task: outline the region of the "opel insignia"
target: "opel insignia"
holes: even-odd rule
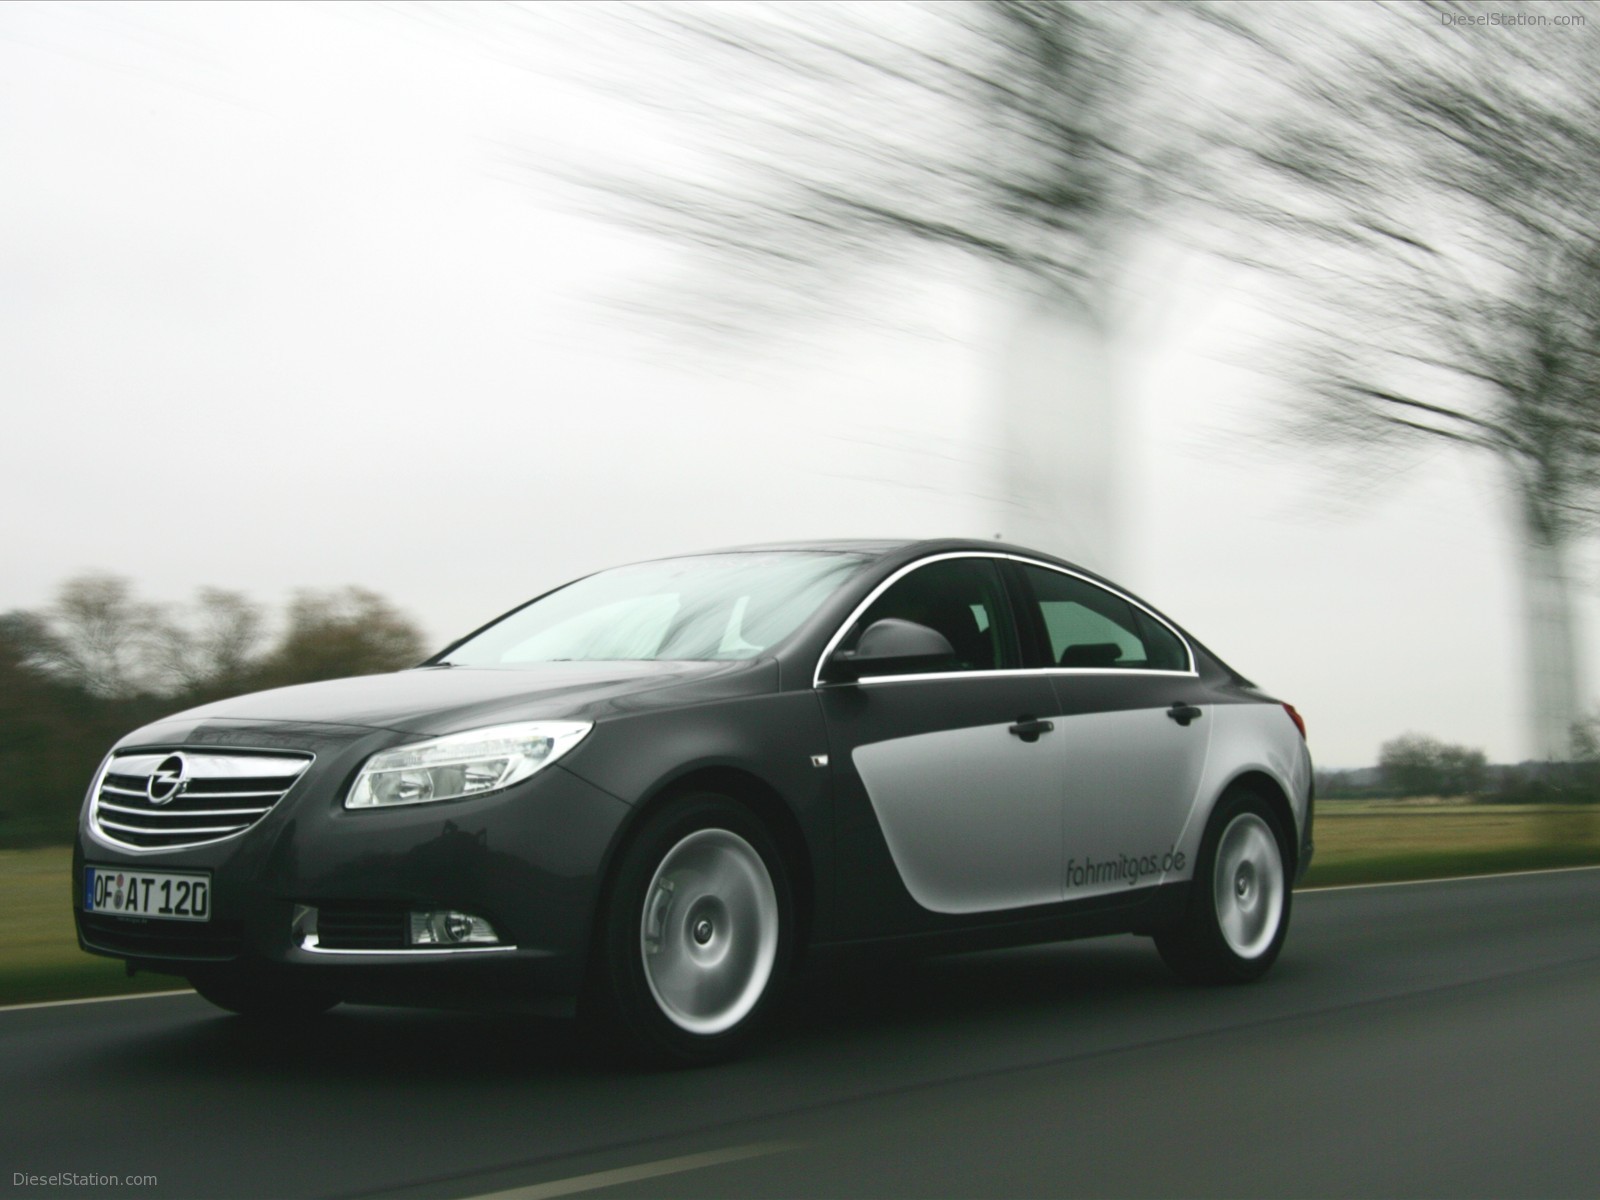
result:
[[[616,1043],[660,1061],[701,1062],[732,1054],[761,1027],[803,949],[898,945],[924,953],[1122,933],[1144,934],[1183,979],[1236,983],[1260,977],[1276,959],[1288,928],[1292,886],[1311,858],[1312,774],[1302,720],[1137,597],[1094,574],[1047,555],[996,543],[953,541],[777,544],[650,561],[595,573],[535,598],[409,671],[276,689],[196,708],[130,733],[111,750],[87,793],[74,860],[75,916],[83,949],[181,977],[221,1008],[259,1018],[308,1017],[343,1001],[582,1014]]]

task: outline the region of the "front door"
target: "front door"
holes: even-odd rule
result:
[[[836,794],[841,917],[851,936],[872,936],[917,928],[927,914],[975,914],[1053,902],[1061,899],[1061,764],[1054,734],[1027,724],[1045,717],[1056,702],[1049,677],[1039,672],[1022,672],[1009,604],[995,561],[989,557],[951,556],[918,566],[892,582],[854,624],[837,648],[850,649],[863,629],[886,616],[919,622],[942,632],[956,650],[955,660],[925,673],[822,686],[818,692],[826,722]]]

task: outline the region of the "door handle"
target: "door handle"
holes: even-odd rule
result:
[[[1027,743],[1036,742],[1041,734],[1053,731],[1054,727],[1053,722],[1024,716],[1019,718],[1017,722],[1009,727],[1009,732]]]
[[[1181,726],[1186,726],[1203,715],[1203,710],[1198,707],[1182,703],[1176,703],[1167,710],[1167,715]]]

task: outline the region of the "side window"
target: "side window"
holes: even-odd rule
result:
[[[878,620],[891,617],[917,622],[943,633],[955,650],[956,661],[928,668],[932,671],[1005,669],[1019,665],[1006,593],[993,560],[981,558],[944,559],[914,570],[891,585],[856,622],[840,646],[853,648],[862,631]]]
[[[1052,662],[1062,667],[1168,670],[1183,671],[1189,668],[1188,655],[1179,638],[1154,618],[1118,596],[1078,578],[1045,568],[1023,565],[1022,571],[1029,584],[1040,633],[1044,637]]]

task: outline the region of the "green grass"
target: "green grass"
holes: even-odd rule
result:
[[[1510,806],[1367,800],[1319,802],[1315,830],[1317,850],[1304,886],[1328,886],[1600,864],[1600,806]],[[178,977],[148,974],[128,978],[120,961],[86,954],[76,946],[70,891],[70,850],[64,846],[0,851],[0,910],[8,918],[0,927],[0,1005],[169,989],[185,986]]]
[[[63,846],[0,852],[0,911],[7,917],[0,925],[0,1005],[169,989],[186,986],[182,980],[172,976],[142,974],[129,978],[121,961],[87,954],[78,948],[73,923],[70,874],[71,850]]]
[[[1318,803],[1314,830],[1316,853],[1303,885],[1309,887],[1418,879],[1600,864],[1600,807],[1442,803],[1435,801],[1388,800],[1384,801],[1330,801]]]

